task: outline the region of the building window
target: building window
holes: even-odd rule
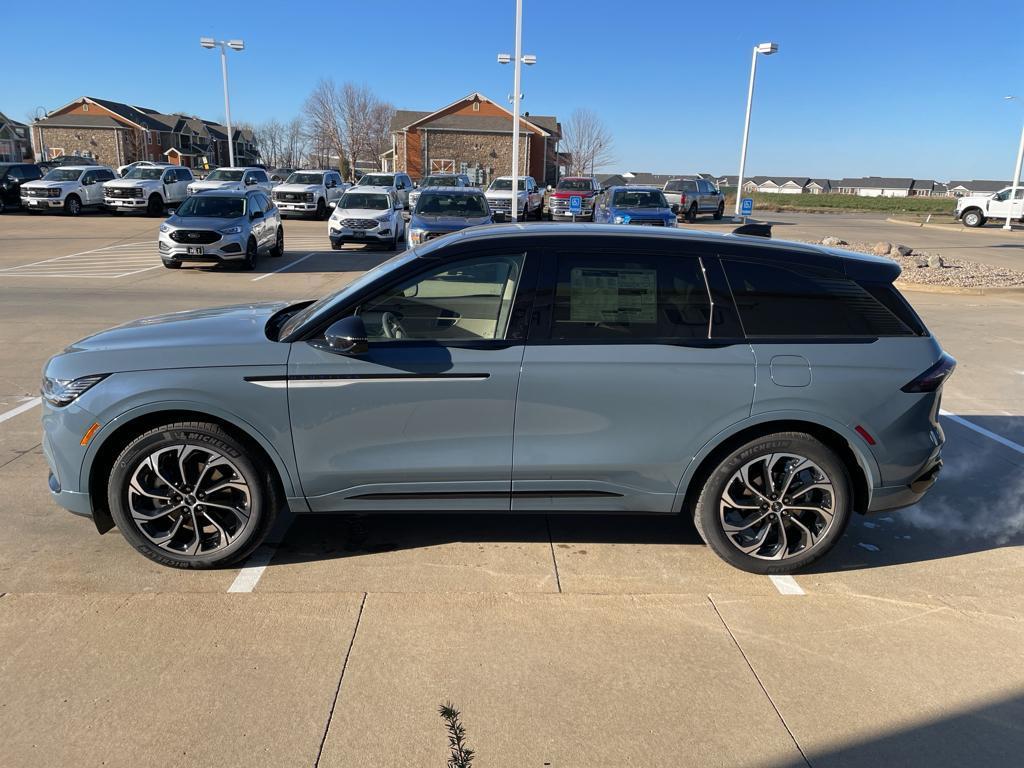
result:
[[[84,112],[88,112],[89,110],[89,104],[87,103],[83,103],[82,106],[82,111]]]
[[[479,112],[480,108],[480,102],[478,101],[474,101],[473,104],[472,108],[474,112]]]

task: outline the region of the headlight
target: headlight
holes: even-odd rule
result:
[[[196,193],[196,188],[193,186],[188,186],[186,190],[187,194],[191,195]]]
[[[618,224],[627,224],[630,220],[629,215],[616,215],[613,219],[613,223]]]
[[[238,234],[242,232],[242,228],[239,224],[234,226],[228,227],[218,231],[222,234],[230,235],[231,234]]]
[[[60,197],[62,190],[59,188],[50,188],[48,191],[48,197]]]
[[[422,243],[425,239],[426,231],[421,229],[411,229],[409,232],[409,241],[410,245],[417,245]]]
[[[378,216],[374,219],[379,222],[385,223],[389,223],[391,219],[391,214],[390,213]]]
[[[159,227],[159,231],[162,233],[169,233],[171,230],[172,232],[171,227],[166,224],[161,224]]]
[[[46,401],[57,407],[64,407],[72,402],[85,392],[105,378],[108,374],[98,374],[81,377],[74,380],[68,380],[52,379],[47,377],[43,378],[41,395]]]

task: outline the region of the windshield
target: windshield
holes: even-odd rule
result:
[[[478,194],[447,194],[435,192],[421,194],[416,206],[415,213],[422,216],[483,217],[489,215],[489,208],[484,197]]]
[[[165,169],[157,167],[151,167],[139,166],[132,169],[124,178],[129,179],[139,179],[156,180],[160,179]]]
[[[512,178],[500,178],[493,181],[489,189],[499,191],[511,191],[512,187]],[[520,179],[518,185],[518,190],[522,191],[525,190],[525,179]]]
[[[686,191],[688,186],[686,182],[682,180],[674,180],[668,182],[665,187],[665,191],[676,192]]]
[[[364,174],[359,181],[359,185],[364,186],[394,186],[394,176],[383,174]]]
[[[395,269],[404,265],[416,258],[415,252],[411,250],[395,256],[372,269],[339,290],[324,297],[305,308],[291,317],[281,328],[278,338],[283,339],[288,337],[308,321],[322,312],[327,311],[338,303],[344,300],[346,296],[356,292]]]
[[[425,178],[421,183],[421,187],[440,186],[458,186],[459,180],[457,176],[436,176],[432,175]]]
[[[176,213],[177,217],[203,217],[232,219],[244,216],[246,211],[246,200],[241,197],[229,197],[201,194],[188,197],[177,209]]]
[[[285,183],[292,184],[318,185],[323,183],[323,174],[317,173],[305,173],[297,172],[289,175]]]
[[[618,208],[664,208],[669,207],[661,190],[620,190],[614,194],[612,205]]]
[[[47,173],[44,178],[44,180],[51,181],[73,181],[78,179],[83,172],[82,170],[55,168]]]
[[[337,207],[339,209],[358,209],[381,210],[388,210],[391,206],[389,197],[385,194],[379,194],[356,192],[350,192],[343,195]]]
[[[560,190],[575,191],[592,191],[591,181],[587,179],[564,179],[558,182],[556,189]]]
[[[213,181],[241,181],[244,172],[241,170],[228,170],[218,169],[209,174],[206,178],[206,180]]]

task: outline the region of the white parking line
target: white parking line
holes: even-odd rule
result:
[[[253,282],[262,280],[275,274],[285,271],[316,254],[319,252],[315,251],[306,254],[298,259],[272,272],[267,273],[251,279]]]
[[[960,416],[945,410],[940,410],[940,415],[952,420],[1017,452],[1024,455],[1024,446],[978,425]]]
[[[32,409],[33,408],[41,404],[41,398],[37,397],[31,399],[12,409],[0,414],[0,423],[4,422]]]
[[[770,575],[770,579],[781,595],[806,595],[805,591],[800,587],[793,576],[787,575]]]
[[[247,560],[228,589],[228,593],[249,593],[253,591],[276,553],[276,549],[284,539],[294,519],[294,515],[289,510],[279,516],[263,544],[259,546]]]
[[[159,268],[158,258],[152,242],[141,242],[113,245],[0,269],[0,277],[46,277],[100,279],[116,279]]]

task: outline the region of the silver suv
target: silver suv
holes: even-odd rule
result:
[[[259,190],[240,191],[230,190],[214,190],[191,195],[180,206],[159,228],[158,249],[164,266],[173,269],[180,268],[183,262],[234,264],[250,271],[255,268],[258,256],[263,253],[276,258],[284,254],[284,231],[279,211],[265,193]]]
[[[763,575],[791,572],[817,560],[839,540],[852,515],[915,504],[941,469],[940,395],[954,364],[892,283],[901,270],[894,261],[797,243],[635,226],[515,224],[472,228],[417,246],[316,302],[278,302],[182,312],[132,323],[83,339],[48,361],[44,371],[43,447],[53,498],[71,511],[92,517],[101,533],[116,525],[130,544],[157,563],[203,569],[243,558],[260,545],[282,506],[298,513],[442,512],[676,514],[692,519],[709,547],[734,566]]]

